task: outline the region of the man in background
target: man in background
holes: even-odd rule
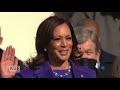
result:
[[[100,47],[100,54],[99,63],[97,67],[100,73],[101,72],[104,76],[105,77],[112,77],[111,74],[112,76],[112,71],[113,63],[116,57],[116,56],[113,55],[105,51]],[[78,27],[77,27],[74,29],[76,33],[76,37],[77,36],[81,37],[81,38],[78,38],[79,39],[80,39],[78,42],[78,43],[82,41],[80,41],[81,39],[82,38],[84,38],[86,38],[81,36],[84,36],[84,35],[79,36],[80,29],[81,30],[85,31],[83,30],[89,30],[95,33],[96,33],[97,36],[100,43],[100,45],[102,41],[101,40],[100,36],[99,25],[92,19],[82,19],[79,24]],[[96,47],[98,47],[97,44]],[[89,34],[88,36],[90,36]]]

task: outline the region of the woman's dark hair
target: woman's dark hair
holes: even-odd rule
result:
[[[73,28],[71,24],[67,19],[54,15],[55,16],[51,16],[46,19],[42,22],[38,28],[36,35],[35,44],[37,53],[36,57],[35,57],[30,60],[28,60],[27,65],[28,63],[28,67],[34,69],[38,69],[41,64],[45,62],[45,60],[48,60],[48,55],[46,50],[45,52],[45,48],[47,49],[48,46],[50,41],[53,37],[53,30],[58,26],[64,23],[66,23],[69,27],[71,31],[72,38],[73,44],[73,51],[75,47],[76,49],[77,42],[74,32]],[[71,54],[70,58],[72,58],[72,55],[74,54]]]

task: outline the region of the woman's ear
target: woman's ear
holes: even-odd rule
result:
[[[45,47],[44,49],[45,53],[47,50]]]

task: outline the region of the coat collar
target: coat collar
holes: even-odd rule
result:
[[[71,59],[70,61],[72,67],[73,75],[74,78],[86,78],[90,76],[88,75],[90,75],[88,70],[90,70],[86,68],[81,66],[76,65]]]
[[[53,78],[54,77],[53,74],[52,70],[50,66],[49,61],[46,61],[45,63],[41,65],[39,69],[35,70],[34,75],[36,76],[34,77],[41,78]],[[86,69],[80,66],[78,66],[75,64],[74,63],[72,60],[69,60],[70,64],[72,69],[71,69],[73,76],[73,78],[83,78],[88,77],[88,71],[86,70],[84,70]]]
[[[34,75],[39,78],[53,78],[52,68],[51,70],[50,66],[49,61],[45,61],[45,63],[41,65],[39,69],[35,70]]]
[[[101,51],[100,58],[100,62],[104,63],[108,63],[106,62],[111,63],[113,62],[113,60],[117,57],[105,51],[101,48],[100,51]]]

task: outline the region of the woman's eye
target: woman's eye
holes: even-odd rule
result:
[[[56,40],[60,40],[60,38],[56,38],[52,40],[58,41]]]
[[[69,37],[67,39],[71,40],[73,38]]]

